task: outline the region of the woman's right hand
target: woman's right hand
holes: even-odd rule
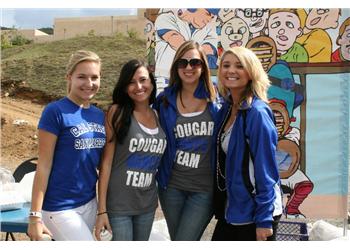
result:
[[[110,225],[107,213],[104,214],[98,215],[96,219],[95,230],[95,236],[98,241],[102,240],[101,239],[100,236],[101,231],[104,229],[108,230],[112,235],[112,230]]]
[[[54,236],[52,234],[43,223],[39,218],[32,219],[30,218],[29,220],[28,229],[27,231],[28,235],[32,241],[38,241],[42,240],[43,236],[44,233],[50,235],[50,237]]]

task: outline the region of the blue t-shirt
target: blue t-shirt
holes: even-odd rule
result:
[[[49,132],[57,136],[57,140],[54,153],[52,167],[49,178],[47,190],[44,199],[43,210],[52,211],[57,211],[75,208],[84,205],[96,196],[97,167],[100,161],[102,151],[105,144],[106,138],[104,123],[104,112],[92,105],[87,109],[80,107],[66,97],[47,105],[43,112],[39,123],[38,128]]]

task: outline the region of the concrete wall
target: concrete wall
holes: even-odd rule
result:
[[[138,9],[138,15],[134,16],[112,16],[90,17],[64,18],[56,18],[54,22],[54,40],[61,40],[71,38],[78,36],[83,36],[91,34],[102,36],[109,36],[113,35],[118,32],[122,33],[126,35],[131,31],[135,31],[141,39],[144,37],[144,29],[146,22],[143,9]]]

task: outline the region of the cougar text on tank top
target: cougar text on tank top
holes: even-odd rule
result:
[[[123,144],[117,144],[116,146],[107,194],[107,212],[122,215],[135,215],[149,212],[157,208],[157,193],[155,181],[155,175],[162,156],[166,147],[166,137],[157,120],[158,129],[158,133],[152,134],[144,130],[132,115],[131,123],[128,134],[124,140]]]
[[[177,148],[175,160],[171,178],[168,186],[187,191],[198,192],[212,192],[213,178],[212,170],[210,165],[211,161],[212,135],[213,135],[214,123],[207,105],[207,108],[201,113],[191,116],[185,116],[178,113],[176,124],[174,131],[175,135]]]

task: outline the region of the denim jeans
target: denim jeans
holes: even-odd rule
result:
[[[112,228],[113,239],[111,240],[118,241],[145,241],[149,240],[155,214],[155,211],[147,213],[138,215],[117,215],[109,214],[109,221]]]
[[[160,204],[166,220],[169,233],[171,240],[188,241],[200,240],[201,237],[206,227],[210,221],[213,215],[212,201],[213,197],[212,192],[191,192],[169,187],[166,190],[158,187]]]

